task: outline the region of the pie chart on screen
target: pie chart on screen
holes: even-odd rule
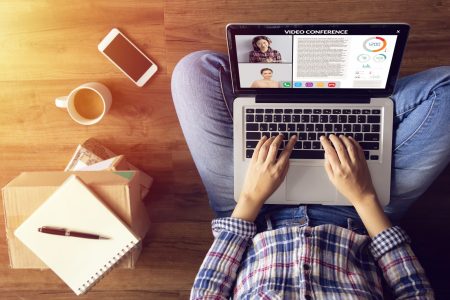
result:
[[[376,62],[384,62],[386,59],[386,55],[384,54],[380,54],[382,53],[378,54],[372,59]]]
[[[378,52],[386,48],[387,44],[386,40],[384,38],[380,37],[371,37],[365,40],[363,45],[364,49],[368,51],[369,52]]]

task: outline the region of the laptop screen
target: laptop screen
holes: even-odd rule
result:
[[[262,91],[270,93],[313,93],[317,92],[338,93],[337,90],[354,91],[379,91],[380,94],[392,92],[398,71],[409,27],[404,24],[293,24],[286,25],[278,24],[256,25],[252,24],[229,24],[227,28],[227,34],[234,92],[252,92],[256,94]]]

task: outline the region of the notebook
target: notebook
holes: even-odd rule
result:
[[[102,202],[76,175],[72,175],[23,223],[15,230],[15,236],[21,241],[64,281],[77,295],[83,294],[90,288],[124,256],[139,243],[139,238],[106,206]],[[44,226],[59,227],[74,231],[99,235],[109,239],[90,239],[48,234],[37,231]]]

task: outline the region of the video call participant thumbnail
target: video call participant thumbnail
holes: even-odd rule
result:
[[[262,68],[260,72],[263,78],[263,79],[253,81],[253,82],[250,87],[253,88],[277,88],[281,87],[280,83],[277,81],[272,80],[273,72],[273,70],[269,68]]]
[[[281,63],[282,61],[281,53],[277,50],[273,50],[270,46],[272,44],[272,40],[266,36],[255,36],[252,41],[253,50],[249,54],[249,63]]]

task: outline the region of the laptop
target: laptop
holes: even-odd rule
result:
[[[233,104],[234,152],[234,199],[238,199],[255,146],[263,135],[270,137],[282,133],[285,139],[279,153],[285,146],[290,136],[296,134],[298,138],[291,155],[288,174],[278,189],[271,196],[265,204],[304,204],[351,205],[331,183],[324,168],[324,151],[319,140],[321,135],[342,134],[353,137],[363,148],[374,186],[382,206],[389,204],[390,191],[393,127],[393,102],[389,97],[394,89],[409,30],[409,24],[371,24],[227,24],[226,30],[233,91],[236,97]]]

